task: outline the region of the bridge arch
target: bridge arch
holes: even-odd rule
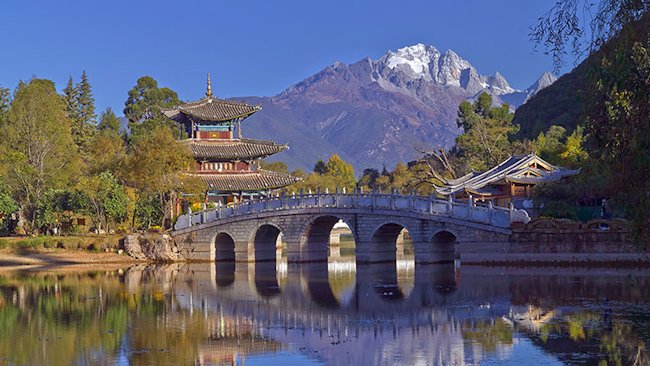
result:
[[[357,249],[358,259],[361,262],[395,262],[398,258],[398,238],[406,231],[412,236],[417,233],[411,231],[411,225],[397,221],[388,221],[376,226],[370,231],[370,237],[365,240]],[[403,242],[399,243],[400,257],[403,255]]]
[[[301,229],[300,245],[304,260],[312,262],[321,261],[327,261],[330,247],[330,239],[331,233],[334,227],[341,220],[350,228],[356,244],[356,234],[351,221],[342,215],[328,214],[312,216]]]
[[[218,232],[213,241],[215,250],[215,261],[235,261],[235,242],[232,236],[229,233],[221,231],[223,232]]]
[[[253,230],[250,238],[248,251],[253,254],[253,258],[249,258],[257,262],[262,261],[270,261],[275,262],[277,257],[277,247],[278,241],[282,233],[282,229],[278,226],[272,223],[267,222],[258,226]]]
[[[458,236],[450,230],[443,229],[435,232],[430,241],[431,248],[428,251],[430,258],[429,262],[442,263],[453,263],[456,258],[456,246],[458,242]]]

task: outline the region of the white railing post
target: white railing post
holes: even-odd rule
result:
[[[300,190],[299,203],[299,207],[302,208],[304,207],[304,190],[302,189]]]
[[[392,188],[391,189],[390,195],[391,193],[390,200],[390,204],[391,210],[395,210],[396,206],[395,201],[396,201],[395,190],[396,189]]]
[[[492,225],[492,218],[494,209],[493,205],[492,200],[489,200],[488,203],[488,224]]]
[[[338,186],[336,187],[335,188],[334,203],[334,207],[339,207],[339,190]]]
[[[355,185],[352,198],[352,203],[351,203],[353,208],[355,208],[357,206],[357,202],[358,196],[357,198],[358,190],[358,189],[356,185]]]
[[[317,190],[317,195],[316,206],[320,208],[321,206],[321,191],[320,186]]]
[[[280,205],[281,209],[284,209],[285,207],[285,194],[283,191],[280,196]]]
[[[416,191],[412,190],[409,199],[409,209],[410,211],[414,211],[415,203],[415,192]]]
[[[433,198],[434,200],[433,193],[430,192],[429,197],[428,206],[428,210],[429,214],[433,214],[434,204]]]
[[[447,210],[447,214],[451,216],[453,216],[453,196],[449,194],[446,206]]]
[[[472,219],[473,201],[473,195],[470,194],[469,196],[468,203],[468,220],[471,221]]]
[[[191,207],[188,207],[188,227],[191,227],[192,225],[192,211]]]

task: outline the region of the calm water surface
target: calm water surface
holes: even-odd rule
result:
[[[82,273],[78,271],[16,272],[0,274],[0,365],[425,365],[650,365],[650,272],[642,270],[551,269],[547,268],[525,269],[448,265],[414,265],[412,261],[400,260],[397,265],[355,265],[353,260],[307,265],[233,263],[130,267],[118,271]]]

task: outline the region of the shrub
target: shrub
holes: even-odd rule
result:
[[[0,239],[0,249],[4,249],[8,247],[9,245],[9,241],[5,239]]]

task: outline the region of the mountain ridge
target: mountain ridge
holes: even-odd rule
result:
[[[376,60],[366,57],[350,64],[337,61],[287,88],[275,96],[238,98],[248,102],[262,105],[262,110],[247,119],[245,129],[248,136],[259,138],[270,138],[290,144],[290,150],[269,159],[286,162],[290,168],[310,170],[318,159],[326,159],[335,152],[354,165],[356,173],[367,167],[380,168],[385,165],[391,167],[400,161],[405,162],[417,158],[423,148],[448,147],[452,145],[456,136],[461,132],[456,123],[456,115],[459,103],[472,98],[484,91],[493,95],[496,104],[507,102],[514,108],[522,104],[542,89],[555,81],[555,75],[546,72],[525,90],[513,89],[502,74],[483,75],[469,62],[452,50],[440,51],[433,46],[422,43],[387,52]]]

